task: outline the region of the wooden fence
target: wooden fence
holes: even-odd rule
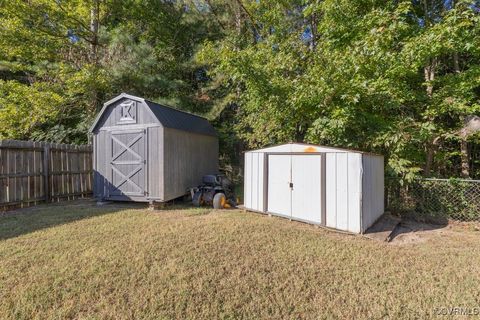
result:
[[[64,199],[75,199],[89,196],[92,192],[92,179],[93,174],[92,161],[92,145],[81,146],[40,142],[9,140],[2,140],[0,144],[0,212],[15,208],[34,205],[40,202],[52,202]]]

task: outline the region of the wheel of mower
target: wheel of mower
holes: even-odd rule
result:
[[[193,206],[198,207],[199,207],[201,203],[200,202],[200,197],[194,197],[192,200],[192,202]]]
[[[213,205],[214,209],[221,209],[225,208],[226,201],[226,197],[224,193],[216,193],[213,199]]]

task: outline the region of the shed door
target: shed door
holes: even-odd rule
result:
[[[321,168],[321,155],[292,155],[292,162],[292,217],[297,219],[309,221],[321,224],[321,210],[322,192],[321,187],[322,183]]]
[[[290,216],[291,214],[291,190],[290,186],[291,178],[291,155],[268,155],[268,212]]]
[[[146,149],[145,130],[133,130],[129,131],[111,132],[111,159],[110,164],[111,176],[109,190],[109,196],[143,196],[146,194],[145,185]]]
[[[322,217],[322,193],[326,190],[322,190],[322,160],[322,156],[318,154],[292,155],[281,155],[269,154],[268,159],[268,212],[291,217],[295,219],[307,221],[320,224],[323,224]]]

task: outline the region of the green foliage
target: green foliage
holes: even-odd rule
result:
[[[59,95],[51,90],[42,83],[37,83],[31,86],[26,85],[13,81],[0,81],[0,120],[0,139],[27,138],[39,130],[41,125],[46,122],[53,121],[59,116],[64,99]]]
[[[0,1],[0,73],[2,97],[0,112],[4,117],[2,133],[5,137],[81,143],[87,140],[86,129],[103,102],[121,92],[128,92],[207,116],[221,133],[221,162],[235,175],[240,175],[241,150],[273,144],[298,141],[361,149],[386,155],[388,174],[409,182],[420,174],[438,176],[458,176],[467,161],[471,177],[478,176],[478,132],[465,137],[460,134],[465,120],[480,113],[480,18],[478,1],[468,0],[455,1],[307,0],[242,0],[158,1],[120,0],[30,1]],[[460,142],[468,139],[469,150],[460,150]],[[42,104],[45,109],[32,114]]]
[[[87,141],[87,129],[103,102],[122,92],[137,94],[152,100],[171,103],[179,108],[203,114],[209,109],[210,100],[199,93],[199,82],[206,81],[195,76],[200,67],[191,61],[197,44],[218,33],[209,31],[210,24],[194,5],[189,12],[184,7],[192,4],[188,1],[143,1],[93,0],[58,1],[36,0],[27,2],[15,0],[0,2],[0,16],[2,20],[0,31],[0,77],[6,98],[0,107],[4,115],[15,114],[17,118],[33,124],[18,128],[15,118],[2,123],[6,137],[21,139],[43,139],[59,142],[83,143]],[[34,108],[14,107],[17,103],[12,92],[19,88],[31,89],[33,95],[41,93],[53,100],[38,117],[30,120],[30,114]],[[38,103],[47,102],[38,98]]]
[[[256,23],[260,37],[251,42],[239,44],[231,39],[239,36],[233,32],[223,40],[206,43],[197,57],[200,62],[211,65],[210,76],[222,80],[226,98],[235,92],[235,100],[239,105],[239,119],[235,129],[250,147],[293,141],[307,142],[354,148],[381,153],[387,157],[389,173],[410,182],[426,165],[427,150],[432,149],[432,140],[438,141],[439,146],[434,152],[434,170],[445,171],[440,165],[448,164],[447,175],[458,174],[459,157],[450,153],[452,161],[448,163],[442,159],[453,146],[448,142],[449,137],[458,137],[466,116],[479,114],[480,88],[478,80],[480,33],[478,29],[480,17],[468,0],[447,9],[447,4],[434,1],[425,9],[420,3],[409,1],[350,1],[326,0],[321,2],[312,1],[256,2],[250,6],[250,16]],[[426,81],[424,69],[431,67],[434,74]],[[458,57],[459,65],[454,66],[454,56]],[[305,37],[306,30],[310,30],[309,36]]]

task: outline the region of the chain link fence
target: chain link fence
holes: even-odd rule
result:
[[[387,209],[393,213],[403,216],[408,216],[413,218],[427,221],[444,222],[452,219],[462,221],[480,221],[480,180],[442,179],[417,179],[410,183],[405,185],[401,185],[398,180],[388,179],[385,181],[386,187],[386,201]]]

